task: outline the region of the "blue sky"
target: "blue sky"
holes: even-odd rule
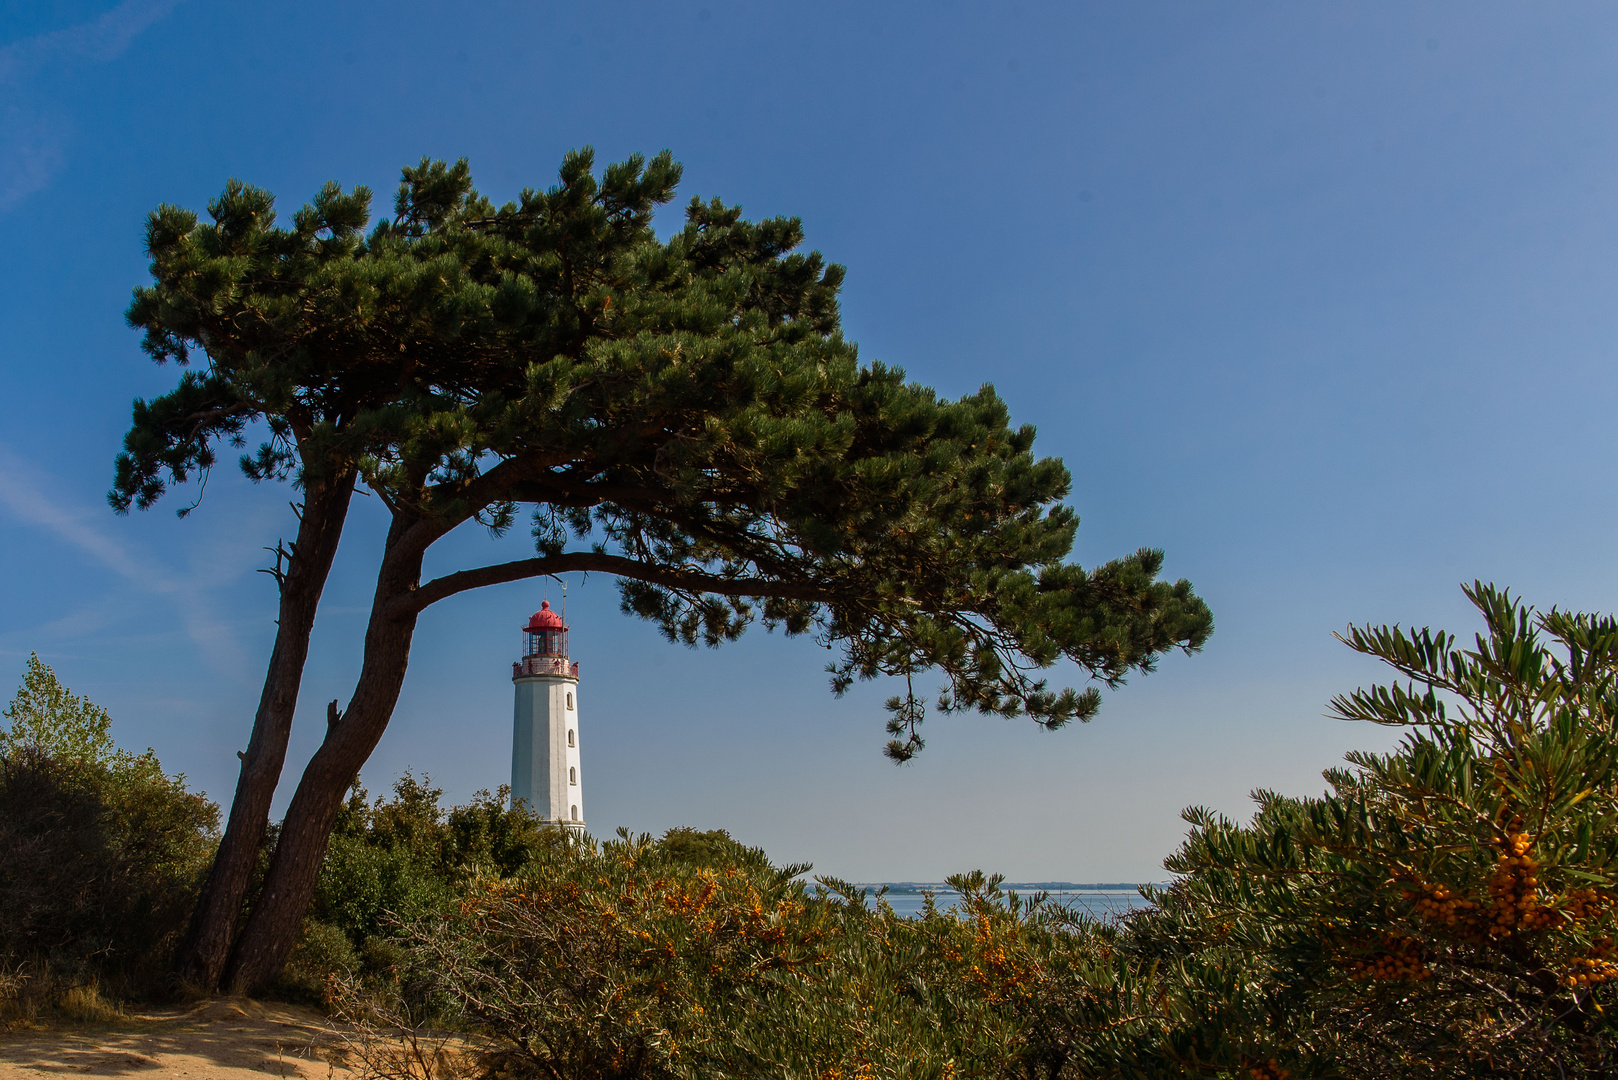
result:
[[[588,818],[593,830],[722,827],[776,855],[852,879],[931,879],[976,866],[1024,879],[1154,880],[1191,803],[1243,814],[1253,787],[1307,794],[1346,749],[1387,746],[1391,735],[1324,719],[1327,699],[1377,675],[1330,637],[1351,621],[1475,627],[1457,586],[1476,577],[1509,585],[1543,607],[1616,608],[1613,349],[1618,339],[1618,9],[1596,4],[1421,3],[618,3],[610,5],[105,2],[0,5],[0,690],[15,684],[31,649],[115,715],[115,736],[228,798],[273,634],[274,596],[263,549],[291,532],[290,493],[217,472],[197,513],[177,521],[184,491],[150,512],[117,519],[102,501],[133,397],[162,393],[175,375],[144,360],[121,312],[144,275],[143,216],[161,201],[199,208],[233,176],[270,189],[288,213],[328,180],[372,186],[386,205],[403,164],[463,154],[496,201],[549,182],[568,148],[593,144],[601,161],[669,147],[686,166],[683,191],[803,218],[811,245],[848,267],[844,325],[862,351],[954,396],[989,380],[1073,472],[1082,563],[1157,545],[1213,606],[1218,628],[1208,648],[1110,694],[1095,723],[1051,734],[1023,722],[960,716],[929,721],[926,753],[903,769],[880,758],[883,685],[832,698],[814,646],[759,633],[718,651],[685,651],[619,614],[609,580],[570,582]],[[373,791],[413,767],[460,799],[509,777],[509,668],[541,586],[525,583],[454,598],[424,618],[399,713],[364,775]],[[318,625],[280,808],[322,725],[324,704],[352,686],[382,515],[359,498]],[[440,566],[511,556],[523,543],[467,533],[435,553]]]

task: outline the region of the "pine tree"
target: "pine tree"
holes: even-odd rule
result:
[[[204,487],[221,441],[240,448],[250,425],[264,423],[268,436],[253,455],[242,454],[239,467],[255,482],[292,480],[299,492],[296,538],[276,545],[272,574],[280,590],[276,636],[226,828],[178,963],[182,980],[199,987],[213,988],[223,972],[250,879],[267,830],[270,804],[282,770],[316,611],[337,549],[373,418],[395,401],[394,389],[349,376],[355,349],[329,346],[314,329],[342,319],[343,302],[327,289],[305,289],[300,302],[286,301],[311,282],[328,282],[354,259],[369,212],[369,192],[362,188],[346,194],[331,184],[296,215],[291,230],[275,230],[273,198],[234,181],[208,208],[215,225],[197,230],[194,212],[163,205],[149,217],[146,240],[155,287],[137,289],[126,318],[144,331],[143,349],[156,361],[188,367],[196,348],[205,354],[204,370],[185,370],[174,390],[150,402],[137,399],[108,500],[117,513],[148,508],[172,485],[197,476]],[[240,300],[222,321],[219,308],[229,295]]]
[[[718,645],[755,622],[815,637],[834,651],[833,689],[882,675],[902,677],[906,690],[889,702],[889,755],[903,762],[921,749],[922,702],[913,678],[935,669],[945,678],[940,707],[1027,716],[1050,728],[1091,717],[1100,703],[1097,687],[1052,689],[1040,673],[1065,658],[1111,687],[1173,648],[1200,648],[1212,619],[1187,582],[1158,582],[1162,554],[1148,549],[1089,571],[1067,562],[1078,518],[1063,504],[1071,480],[1059,460],[1034,458],[1032,428],[1015,428],[991,387],[951,402],[883,364],[862,364],[838,326],[842,268],[798,251],[804,235],[796,218],[746,222],[737,208],[693,199],[682,231],[660,241],[650,227],[653,209],[671,198],[680,172],[667,153],[607,167],[597,180],[588,151],[568,155],[557,186],[496,207],[473,188],[467,165],[425,161],[405,172],[395,211],[364,239],[325,226],[320,198],[286,231],[274,229],[267,195],[234,183],[214,207],[213,226],[165,207],[148,230],[156,280],[130,311],[156,352],[204,344],[212,378],[242,383],[277,431],[269,401],[318,402],[350,425],[322,445],[340,447],[391,513],[358,682],[346,710],[337,711],[292,800],[262,898],[237,945],[227,980],[249,990],[274,976],[294,938],[345,790],[384,732],[402,685],[415,623],[426,606],[464,590],[541,575],[594,570],[619,577],[624,611],[654,621],[671,640]],[[502,533],[526,510],[532,517],[536,556],[421,580],[430,545],[468,521]],[[161,430],[143,438],[139,411],[119,490],[143,490],[123,477],[159,476],[172,439]],[[290,449],[273,441],[244,466],[265,476],[285,468]],[[328,239],[342,256],[314,257]]]

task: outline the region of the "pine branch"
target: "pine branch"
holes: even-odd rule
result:
[[[535,577],[574,572],[599,572],[656,585],[685,593],[707,593],[736,597],[759,598],[769,597],[823,603],[847,598],[825,585],[766,578],[725,578],[690,569],[646,565],[630,558],[597,552],[576,552],[496,564],[449,574],[433,580],[391,603],[390,614],[400,615],[421,610],[459,592]]]

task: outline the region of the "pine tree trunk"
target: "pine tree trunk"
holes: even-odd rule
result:
[[[233,946],[245,897],[267,828],[269,808],[282,770],[318,604],[334,560],[354,489],[355,473],[349,469],[323,484],[312,484],[306,492],[300,523],[281,587],[277,635],[227,823],[218,851],[177,957],[178,974],[187,983],[207,993],[217,989]]]
[[[313,895],[329,838],[346,793],[386,729],[402,689],[418,612],[389,613],[389,601],[413,591],[420,582],[422,549],[403,550],[398,540],[406,528],[396,519],[390,533],[366,634],[363,667],[348,709],[329,726],[326,737],[306,768],[286,814],[266,881],[230,960],[224,983],[233,993],[261,992],[276,979],[296,941]]]

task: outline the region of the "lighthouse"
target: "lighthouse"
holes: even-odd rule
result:
[[[539,820],[582,831],[584,827],[581,791],[577,717],[578,664],[568,659],[568,628],[546,600],[524,628],[523,658],[512,665],[515,694],[511,795],[513,808],[522,805]]]

